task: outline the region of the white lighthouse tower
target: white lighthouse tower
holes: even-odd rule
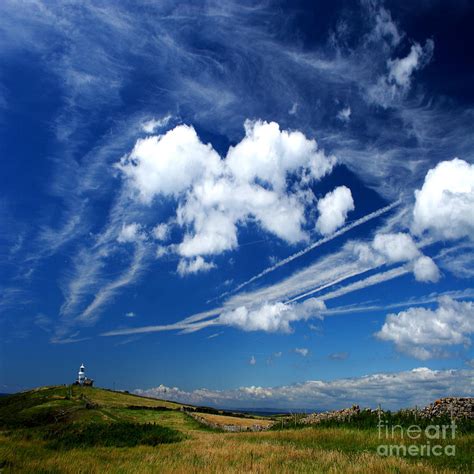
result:
[[[77,381],[79,385],[83,385],[86,380],[85,369],[84,363],[83,365],[82,363],[79,369]]]

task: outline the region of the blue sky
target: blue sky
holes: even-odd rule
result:
[[[0,193],[0,312],[0,391],[10,392],[40,385],[72,382],[82,361],[96,384],[198,403],[232,407],[329,408],[354,403],[395,407],[426,403],[439,396],[472,394],[473,359],[471,339],[474,328],[474,167],[472,30],[473,8],[469,2],[418,1],[408,7],[395,2],[212,2],[19,2],[6,0],[0,7],[0,138],[2,166]]]

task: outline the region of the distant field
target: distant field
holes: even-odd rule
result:
[[[264,427],[268,427],[275,423],[271,419],[254,418],[234,417],[232,416],[218,415],[202,413],[197,413],[195,414],[203,418],[207,421],[214,424],[223,426],[226,425],[232,425],[242,427],[250,427],[257,424]]]
[[[0,472],[83,473],[165,473],[169,472],[188,473],[208,472],[217,473],[234,472],[273,473],[326,472],[357,473],[441,473],[472,472],[472,448],[474,444],[474,435],[469,432],[456,437],[456,457],[421,458],[379,457],[376,452],[379,441],[376,429],[359,429],[343,427],[314,427],[273,429],[269,431],[257,432],[225,433],[207,428],[182,411],[179,404],[143,398],[96,388],[74,388],[72,394],[64,387],[51,387],[0,399]],[[247,424],[262,420],[209,414],[199,414],[213,420]],[[129,409],[141,405],[146,409]],[[270,424],[272,418],[262,419]]]

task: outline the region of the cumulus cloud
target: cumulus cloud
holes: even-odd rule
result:
[[[302,303],[290,304],[285,304],[281,302],[271,303],[266,303],[258,307],[249,309],[245,306],[241,306],[233,310],[224,312],[215,320],[217,324],[227,325],[236,327],[245,331],[255,331],[260,330],[268,332],[279,332],[290,333],[292,330],[290,323],[300,320],[307,320],[314,317],[318,317],[321,311],[327,308],[324,303],[314,298],[310,298]]]
[[[131,243],[145,240],[146,236],[139,223],[132,223],[131,224],[123,225],[116,240],[120,243]]]
[[[203,144],[192,126],[180,125],[164,134],[139,140],[130,154],[121,160],[118,167],[124,174],[137,198],[147,205],[157,196],[173,198],[176,203],[176,223],[185,230],[184,239],[174,247],[179,255],[189,258],[217,254],[235,248],[238,244],[238,226],[250,220],[257,223],[262,229],[289,243],[295,243],[307,239],[305,209],[314,199],[309,185],[331,171],[335,163],[335,158],[324,154],[317,146],[316,142],[305,137],[301,132],[281,130],[276,122],[245,121],[245,137],[235,147],[230,147],[225,158],[220,157],[210,144]],[[289,188],[288,178],[291,174],[297,178],[295,183]],[[156,227],[155,237],[160,238],[164,232],[161,227]],[[342,216],[347,212],[343,207],[339,212]]]
[[[396,314],[389,314],[380,331],[376,333],[376,337],[382,340],[394,342],[399,351],[423,360],[444,354],[443,350],[444,346],[460,345],[458,344],[470,345],[470,336],[474,330],[474,303],[466,301],[456,301],[448,296],[439,297],[437,309],[433,310],[422,307],[413,307]]]
[[[211,262],[207,262],[200,256],[189,260],[181,259],[178,265],[177,271],[180,276],[183,276],[191,274],[195,274],[201,272],[206,272],[214,268],[215,268],[215,264]]]
[[[410,235],[403,233],[390,233],[388,234],[378,234],[376,235],[372,244],[373,248],[381,254],[391,263],[407,261],[412,260],[421,254]]]
[[[438,267],[430,257],[424,256],[415,243],[412,237],[406,233],[398,232],[400,233],[380,233],[376,234],[371,244],[360,242],[355,242],[351,244],[354,252],[358,257],[362,264],[373,266],[378,266],[386,264],[405,262],[413,262],[413,273],[417,281],[428,283],[429,282],[437,282],[441,276]]]
[[[329,235],[344,224],[346,220],[348,212],[355,210],[354,203],[350,189],[345,186],[339,186],[332,191],[326,194],[323,198],[318,201],[318,206],[319,216],[316,224],[316,228],[322,235]]]
[[[134,189],[144,203],[150,203],[154,197],[160,195],[177,197],[198,180],[219,174],[221,170],[221,164],[219,156],[212,147],[201,142],[193,127],[185,125],[180,125],[162,135],[153,136],[138,140],[130,155],[123,158],[117,166],[130,181]]]
[[[302,357],[306,357],[309,353],[309,349],[305,348],[295,348],[294,351],[296,353],[302,356]]]
[[[279,125],[274,122],[251,121],[247,120],[245,124],[245,136],[236,146],[229,149],[226,160],[227,165],[237,180],[245,183],[254,182],[256,178],[269,184],[276,190],[286,190],[286,177],[289,172],[294,172],[304,167],[314,179],[319,179],[331,171],[336,159],[327,156],[322,151],[318,150],[316,142],[308,139],[299,131],[288,132],[280,129]]]
[[[431,258],[426,256],[422,256],[417,259],[414,264],[414,268],[413,272],[417,281],[426,282],[430,282],[434,283],[438,281],[440,277],[440,273],[438,267]]]
[[[450,161],[444,161],[439,163],[427,173],[422,188],[414,192],[416,200],[413,212],[413,230],[420,234],[427,231],[440,238],[447,239],[455,239],[465,237],[473,238],[474,234],[474,164],[470,164],[463,160],[456,158]]]
[[[198,405],[206,405],[227,408],[254,408],[271,407],[283,409],[339,409],[355,404],[363,406],[376,407],[380,402],[383,409],[395,409],[417,405],[424,406],[443,396],[471,396],[474,370],[432,370],[428,368],[417,368],[412,370],[395,373],[380,373],[354,378],[337,379],[330,381],[316,380],[278,387],[265,387],[251,386],[228,390],[212,390],[204,388],[188,391],[162,385],[145,390],[141,389],[134,390],[136,394],[171,400]]]

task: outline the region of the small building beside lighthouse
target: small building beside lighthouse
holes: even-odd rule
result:
[[[76,381],[74,383],[75,385],[88,386],[93,386],[93,380],[87,377],[85,373],[85,368],[84,364],[81,364]]]

